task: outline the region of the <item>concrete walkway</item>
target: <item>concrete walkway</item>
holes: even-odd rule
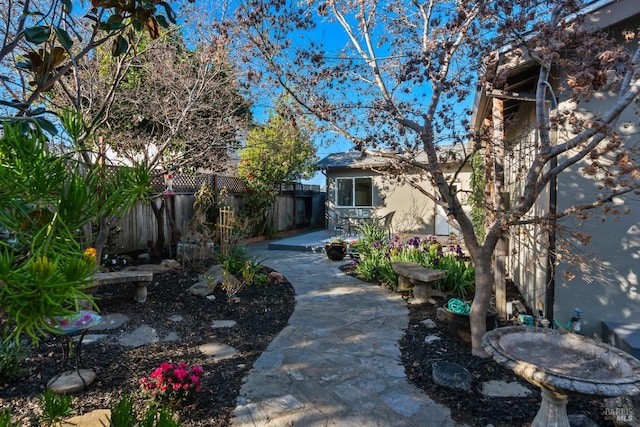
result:
[[[400,296],[371,284],[360,281],[342,273],[338,267],[344,263],[329,260],[322,253],[267,250],[267,243],[250,245],[250,251],[261,259],[266,258],[264,264],[283,274],[294,286],[296,293],[296,306],[288,324],[257,360],[242,387],[237,407],[232,414],[231,425],[237,427],[290,426],[318,427],[323,426],[420,426],[455,426],[448,408],[434,402],[423,392],[409,383],[400,360],[399,342],[408,323],[408,308]]]

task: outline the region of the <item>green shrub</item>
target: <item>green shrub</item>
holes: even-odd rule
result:
[[[250,258],[246,247],[242,245],[232,245],[229,251],[229,255],[219,255],[219,258],[224,267],[226,271],[233,275],[240,275],[245,265],[245,262]]]
[[[134,409],[134,399],[132,395],[128,394],[124,394],[119,401],[111,403],[110,408],[111,415],[110,420],[110,427],[135,427],[137,422],[136,415]]]
[[[12,415],[11,411],[7,409],[2,409],[4,410],[0,410],[0,426],[5,427],[19,427],[20,425],[17,421],[13,421]]]
[[[10,340],[8,341],[0,341],[0,384],[8,384],[24,375],[26,371],[24,364],[28,351],[28,346],[21,341]]]
[[[475,271],[472,263],[469,258],[465,256],[460,246],[451,246],[444,248],[434,237],[430,236],[423,240],[416,236],[404,242],[397,236],[387,242],[383,240],[375,240],[379,235],[374,234],[376,230],[371,230],[370,234],[364,235],[357,247],[361,258],[357,261],[356,268],[357,275],[366,281],[377,281],[392,289],[397,289],[397,276],[390,265],[394,262],[413,262],[430,269],[443,270],[447,272],[446,278],[436,283],[435,288],[456,297],[465,298],[473,292],[475,284]]]
[[[71,406],[72,402],[72,397],[67,395],[59,395],[52,392],[51,390],[47,389],[41,397],[40,400],[40,405],[43,413],[39,418],[41,425],[50,426],[61,423],[64,418],[73,415],[73,411]]]
[[[134,409],[134,396],[129,394],[124,394],[120,400],[112,404],[110,408],[111,413],[110,422],[110,427],[180,427],[181,425],[176,419],[175,412],[166,404],[160,405],[154,404],[148,405],[141,415]]]

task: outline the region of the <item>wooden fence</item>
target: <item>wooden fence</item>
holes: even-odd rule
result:
[[[174,223],[181,235],[180,241],[187,243],[200,238],[193,231],[192,219],[194,215],[195,194],[205,182],[218,194],[222,191],[226,192],[225,205],[229,207],[237,214],[244,206],[246,190],[242,181],[235,177],[216,175],[199,175],[195,176],[174,176],[171,193],[167,195],[163,177],[157,178],[152,182],[158,195],[153,202],[159,206],[163,202],[169,206],[165,213],[165,234],[168,246],[171,242],[172,236],[166,212],[170,212]],[[318,186],[307,186],[297,183],[280,186],[277,200],[273,210],[271,228],[277,232],[306,227],[324,226],[325,192],[320,192]],[[150,205],[140,203],[125,216],[117,221],[113,228],[106,251],[110,253],[122,253],[143,250],[154,244],[157,238],[157,223]],[[217,223],[211,226],[217,229]]]

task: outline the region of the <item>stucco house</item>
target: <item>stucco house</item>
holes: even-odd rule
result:
[[[370,218],[380,218],[394,211],[391,226],[393,234],[434,235],[447,235],[451,232],[456,232],[455,225],[450,222],[443,208],[411,186],[407,181],[414,180],[431,194],[438,194],[429,181],[420,177],[419,171],[405,170],[401,181],[385,174],[390,164],[388,159],[371,155],[366,156],[357,151],[330,154],[318,162],[317,167],[326,177],[326,199],[327,227],[333,231],[338,223],[347,226],[349,221],[353,222]],[[464,205],[470,186],[471,166],[464,166],[457,174],[454,184]],[[453,161],[442,165],[447,175],[453,177],[460,167],[460,162]]]
[[[559,220],[559,225],[575,232],[573,236],[549,234],[543,228],[532,225],[513,227],[510,232],[507,271],[526,298],[529,306],[562,323],[568,322],[576,309],[582,310],[582,333],[589,336],[597,336],[636,354],[635,348],[640,348],[640,199],[632,197],[613,198],[612,211],[592,211],[590,216],[581,218],[570,217]],[[515,61],[504,51],[498,61],[487,68],[483,86],[477,91],[474,108],[474,124],[477,130],[496,121],[505,119],[504,138],[509,149],[505,156],[505,183],[509,200],[516,200],[523,190],[518,168],[520,163],[529,161],[527,148],[535,145],[538,137],[534,127],[536,86],[539,69],[537,63],[525,55]],[[584,177],[580,172],[583,162],[560,174],[549,186],[532,209],[536,214],[561,212],[570,207],[593,199],[602,191],[600,179]],[[586,5],[587,26],[605,30],[623,42],[623,30],[630,29],[637,35],[626,44],[630,50],[637,48],[640,22],[640,3],[636,0],[599,0]],[[568,78],[560,66],[552,71],[556,98],[548,101],[551,109],[557,104],[558,111],[571,109],[585,118],[608,110],[614,103],[614,93],[607,84],[587,102],[581,103],[579,110],[569,100],[566,90],[561,83]],[[615,129],[629,147],[640,144],[639,119],[631,110],[619,119]],[[571,265],[555,255],[562,242],[572,242],[572,250],[581,252],[588,261],[578,265]],[[574,134],[568,126],[555,132],[556,143],[563,143]],[[507,70],[506,85],[494,84],[499,72]],[[584,245],[577,237],[591,235],[590,244]]]

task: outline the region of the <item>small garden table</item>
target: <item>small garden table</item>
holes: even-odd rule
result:
[[[59,373],[55,376],[47,383],[47,387],[53,391],[61,394],[70,393],[84,389],[95,380],[95,371],[83,368],[81,352],[82,348],[82,342],[88,330],[101,322],[101,316],[94,312],[90,311],[80,311],[80,312],[64,316],[57,316],[47,322],[60,332],[64,341],[62,344],[62,361],[60,367]],[[71,366],[73,370],[65,370],[69,365],[70,353],[74,353],[74,362]]]

